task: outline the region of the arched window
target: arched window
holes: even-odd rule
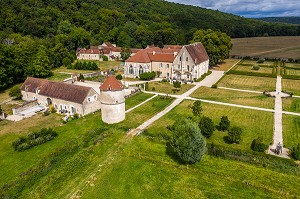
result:
[[[166,68],[169,68],[169,64],[168,65],[167,63]]]
[[[129,70],[129,74],[134,74],[133,66],[131,65],[130,64]]]
[[[139,74],[142,74],[143,72],[143,67],[141,65],[139,68]]]
[[[187,65],[187,70],[190,71],[190,67],[191,66]]]

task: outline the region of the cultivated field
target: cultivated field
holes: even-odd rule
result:
[[[268,97],[262,94],[243,92],[230,90],[220,89],[222,88],[216,89],[205,87],[201,87],[195,91],[191,96],[197,98],[210,100],[215,101],[224,102],[236,104],[252,106],[273,109],[274,107],[274,98]]]
[[[216,130],[211,138],[207,139],[207,142],[216,144],[235,149],[250,150],[250,146],[253,139],[256,139],[259,135],[262,136],[266,144],[270,144],[272,142],[273,130],[273,114],[268,112],[259,111],[219,105],[204,103],[202,103],[203,109],[203,115],[210,117],[216,125],[220,122],[220,118],[224,115],[228,116],[229,120],[231,121],[231,125],[235,125],[240,127],[243,129],[242,140],[241,144],[233,144],[233,145],[225,143],[224,138],[227,134],[226,132],[220,132]],[[166,127],[173,124],[178,120],[192,116],[192,111],[189,107],[192,105],[193,101],[189,101],[185,100],[179,105],[149,127],[146,134],[152,137],[157,137],[161,139],[165,138],[171,135],[171,133]]]
[[[174,88],[173,84],[171,84],[167,82],[149,82],[149,87],[148,91],[153,91],[161,93],[172,94],[182,94],[184,93],[193,87],[195,86],[191,84],[181,84],[181,88],[177,91],[176,92],[176,88]]]
[[[224,87],[241,89],[252,90],[260,91],[271,90],[275,90],[276,84],[276,78],[271,78],[261,77],[249,76],[235,75],[229,74],[231,75],[226,75],[218,84],[219,87]]]
[[[294,80],[286,79],[282,79],[282,90],[285,91],[292,92],[295,94],[293,95],[297,95],[300,96],[300,80]]]
[[[244,38],[240,38],[232,39],[233,48],[230,53],[231,55],[246,56],[257,57],[280,58],[289,58],[300,59],[300,36],[296,37],[290,36],[285,37],[266,37]]]

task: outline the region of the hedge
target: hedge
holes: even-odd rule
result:
[[[139,75],[141,81],[142,80],[151,80],[155,78],[156,74],[153,70],[152,72],[146,72]]]

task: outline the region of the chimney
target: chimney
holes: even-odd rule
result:
[[[155,53],[157,52],[153,51],[153,55],[155,55]]]
[[[176,57],[178,53],[179,52],[174,52],[174,57]]]

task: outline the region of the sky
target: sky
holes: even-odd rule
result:
[[[167,1],[197,6],[210,9],[217,10],[224,12],[242,16],[249,18],[268,17],[272,17],[295,16],[300,16],[300,0],[167,0]]]

